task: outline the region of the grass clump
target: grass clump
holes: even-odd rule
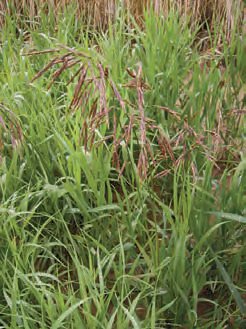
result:
[[[240,31],[232,30],[230,44],[221,24],[207,34],[211,48],[201,51],[198,38],[199,26],[192,26],[172,12],[166,19],[149,10],[145,15],[142,29],[132,17],[129,26],[122,16],[104,34],[91,29],[89,25],[81,25],[66,12],[56,24],[52,17],[43,15],[35,28],[27,26],[17,34],[14,19],[8,16],[2,32],[0,62],[0,134],[1,138],[0,193],[1,197],[0,218],[0,326],[4,328],[173,328],[243,328],[245,324],[245,200],[245,136],[244,125],[245,103],[245,66],[243,58],[245,47]]]

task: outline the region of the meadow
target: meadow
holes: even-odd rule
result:
[[[0,328],[47,329],[140,329],[192,328],[231,329],[246,328],[246,150],[245,138],[246,44],[242,23],[241,1],[208,1],[157,1],[145,11],[138,0],[121,7],[109,1],[80,2],[80,9],[75,2],[65,7],[65,1],[57,1],[56,11],[44,2],[20,1],[3,1],[0,5],[0,274]]]

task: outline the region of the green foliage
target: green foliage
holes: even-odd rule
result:
[[[14,23],[9,16],[2,32],[0,60],[0,162],[0,262],[0,328],[62,328],[164,328],[180,326],[191,328],[238,328],[243,325],[245,314],[245,221],[245,186],[244,124],[242,115],[245,111],[245,80],[243,54],[244,45],[236,31],[230,44],[222,40],[220,52],[214,45],[206,54],[198,52],[196,35],[186,23],[172,13],[166,20],[146,12],[146,24],[142,30],[132,19],[130,28],[121,19],[104,34],[91,31],[88,26],[80,27],[69,12],[62,16],[56,28],[53,23],[54,16],[43,16],[38,25],[22,31],[17,36]],[[31,84],[31,80],[55,55],[51,53],[23,56],[34,50],[57,49],[60,44],[86,53],[93,68],[99,63],[108,68],[109,79],[113,81],[126,105],[125,112],[110,85],[105,86],[105,97],[111,110],[109,127],[104,120],[96,128],[94,141],[91,148],[86,149],[82,131],[95,98],[93,92],[84,110],[69,108],[76,86],[76,81],[66,85],[77,70],[65,70],[54,82],[51,88],[47,90],[53,68]],[[146,177],[139,177],[138,165],[142,130],[139,118],[139,106],[143,104],[145,119],[152,118],[154,127],[145,131],[153,157],[149,156]],[[144,104],[138,100],[140,86],[126,87],[132,81],[126,68],[136,72],[140,62],[142,66],[142,78],[147,87],[143,89]],[[132,116],[135,120],[128,142],[122,135]],[[121,167],[117,168],[113,160],[115,154],[114,133],[119,141],[118,154]],[[210,38],[217,38],[211,31]]]

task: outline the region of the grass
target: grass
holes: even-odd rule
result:
[[[67,11],[58,18],[42,14],[37,24],[20,28],[13,16],[6,16],[6,25],[2,28],[0,62],[0,147],[1,151],[0,182],[1,205],[0,210],[0,328],[108,328],[244,328],[246,312],[245,299],[246,290],[245,237],[246,210],[245,188],[246,184],[245,131],[244,119],[245,109],[245,40],[237,28],[231,30],[230,44],[223,28],[223,22],[212,29],[208,27],[205,39],[201,39],[200,26],[192,26],[173,12],[165,19],[150,11],[145,16],[144,28],[140,28],[131,16],[129,26],[120,15],[105,33],[99,33],[87,25],[82,25]],[[209,48],[200,47],[205,41]]]
[[[40,15],[44,12],[54,11],[55,13],[64,12],[72,5],[75,9],[77,17],[83,17],[87,23],[104,29],[111,21],[116,19],[119,10],[124,9],[140,21],[146,8],[153,8],[156,14],[166,16],[174,10],[180,14],[190,18],[191,25],[201,24],[207,21],[212,30],[219,21],[223,28],[226,38],[230,38],[231,31],[234,29],[238,21],[238,16],[242,16],[243,1],[239,0],[234,1],[230,0],[225,1],[223,0],[159,0],[92,0],[50,0],[46,1],[42,0],[2,0],[0,4],[0,24],[3,24],[5,13],[14,13],[18,21],[25,21],[30,23],[38,20]],[[29,17],[29,19],[23,19],[23,17]]]

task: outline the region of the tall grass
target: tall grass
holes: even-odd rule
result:
[[[124,18],[118,17],[116,24],[100,34],[89,26],[79,26],[75,18],[65,11],[56,24],[52,15],[42,15],[35,29],[27,25],[17,34],[15,17],[7,16],[1,37],[0,68],[0,149],[1,153],[0,176],[0,261],[0,327],[5,328],[120,328],[243,328],[245,324],[245,203],[245,138],[244,133],[245,95],[245,42],[237,31],[233,31],[229,45],[223,27],[223,22],[208,34],[210,48],[201,54],[196,32],[200,28],[180,19],[173,11],[166,19],[149,10],[144,17],[144,29],[131,17],[131,25],[126,26]],[[217,37],[223,35],[218,49]]]
[[[126,9],[131,15],[135,15],[135,18],[140,18],[146,8],[152,7],[156,13],[166,16],[171,12],[175,10],[182,16],[190,17],[192,24],[209,22],[211,30],[219,22],[223,22],[223,28],[228,38],[231,32],[238,23],[238,19],[242,14],[242,9],[243,5],[241,0],[229,0],[225,1],[221,0],[160,0],[111,0],[55,0],[50,0],[46,1],[40,0],[24,0],[20,1],[12,0],[2,0],[0,6],[0,22],[3,23],[5,13],[15,12],[17,15],[24,15],[32,21],[36,19],[43,10],[64,11],[71,4],[76,7],[77,16],[81,16],[94,25],[102,27],[108,25],[109,21],[114,20],[119,9]]]

